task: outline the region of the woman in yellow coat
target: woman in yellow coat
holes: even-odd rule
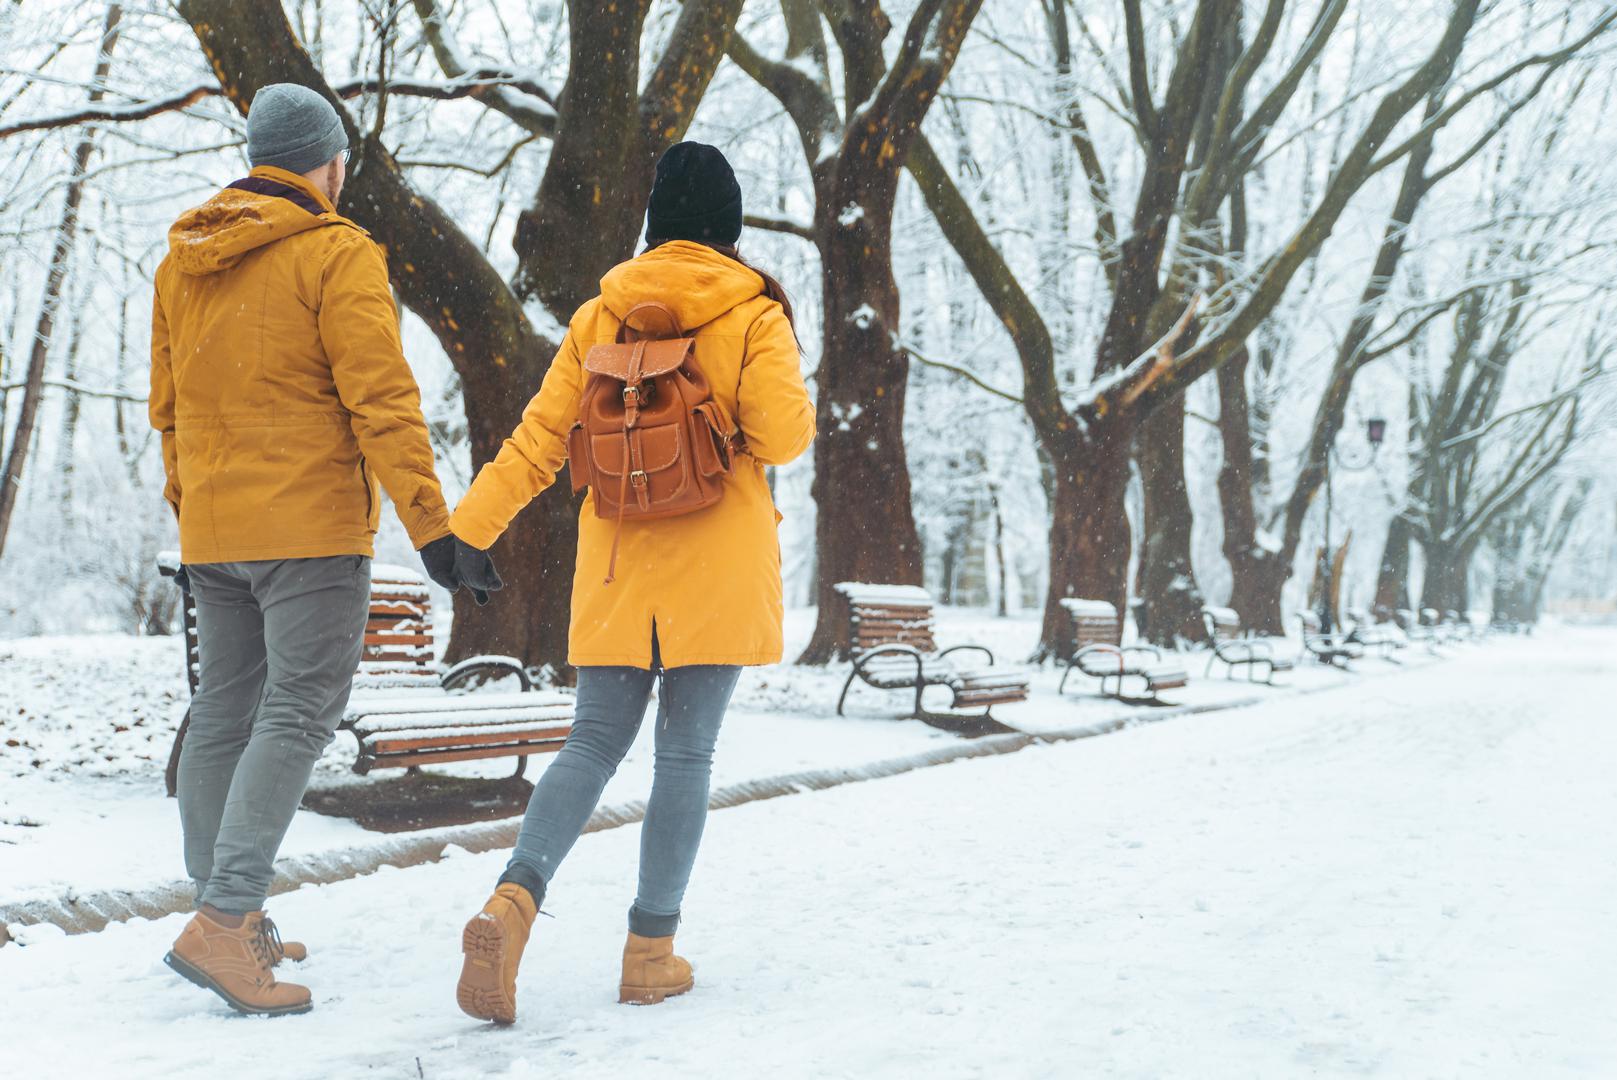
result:
[[[569,640],[569,662],[579,669],[573,732],[533,792],[513,854],[491,900],[465,927],[458,1003],[472,1016],[508,1024],[515,1018],[515,976],[533,919],[557,868],[596,806],[604,786],[635,738],[655,682],[659,680],[654,779],[643,824],[638,893],[630,910],[619,1000],[647,1005],[692,988],[691,966],[672,952],[673,935],[705,821],[713,747],[741,667],[781,660],[783,604],[777,522],[764,467],[790,462],[810,447],[816,417],[802,378],[790,307],[777,281],[743,263],[733,247],[742,227],[741,192],[729,164],[713,146],[681,142],[660,159],[648,207],[647,250],[603,276],[600,296],[579,308],[542,386],[495,460],[484,467],[451,518],[463,580],[476,588],[498,584],[485,553],[521,509],[557,478],[586,379],[581,361],[592,345],[615,342],[623,316],[638,303],[655,300],[671,308],[695,344],[695,360],[716,401],[734,418],[746,443],[716,505],[678,517],[622,522],[613,581],[606,583],[617,523],[597,516],[591,495],[581,511]]]

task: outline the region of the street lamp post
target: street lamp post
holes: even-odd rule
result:
[[[1335,589],[1335,562],[1332,549],[1331,528],[1333,509],[1333,492],[1332,477],[1336,467],[1352,472],[1368,468],[1373,462],[1385,436],[1386,421],[1381,418],[1371,418],[1366,425],[1366,437],[1370,450],[1361,460],[1353,461],[1345,459],[1338,453],[1334,440],[1327,455],[1325,485],[1325,506],[1324,539],[1320,577],[1322,585],[1319,614],[1323,633],[1330,634],[1335,630],[1335,616],[1333,600]]]

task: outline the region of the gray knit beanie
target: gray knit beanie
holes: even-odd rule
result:
[[[280,83],[265,86],[256,93],[251,104],[247,122],[248,156],[252,166],[273,166],[298,174],[311,172],[330,161],[347,146],[347,137],[340,117],[329,101],[317,92],[298,84]]]

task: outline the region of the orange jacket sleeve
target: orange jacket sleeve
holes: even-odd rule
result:
[[[448,512],[434,468],[434,460],[415,379],[403,354],[385,262],[376,244],[358,234],[336,246],[323,265],[318,319],[321,339],[341,402],[351,415],[351,426],[362,453],[388,493],[416,549],[449,533]]]
[[[816,414],[801,373],[797,341],[780,305],[772,304],[749,328],[739,390],[737,423],[745,435],[750,452],[763,465],[783,465],[799,457],[812,443],[816,429]]]
[[[178,468],[176,434],[176,393],[172,370],[168,324],[159,293],[154,289],[152,318],[149,417],[151,425],[161,436],[161,448],[166,480],[163,494],[177,518],[179,514],[181,493]]]
[[[583,384],[582,362],[573,333],[569,329],[536,395],[529,401],[520,422],[492,462],[484,465],[452,516],[451,527],[456,535],[479,549],[487,549],[500,537],[516,514],[553,483],[566,457],[566,437],[577,419]]]

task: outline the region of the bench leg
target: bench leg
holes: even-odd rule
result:
[[[837,704],[836,713],[839,717],[843,715],[843,710],[846,697],[858,673],[857,670],[850,674],[843,687]]]
[[[519,779],[523,778],[528,758],[528,754],[516,754],[517,763],[511,779]]]
[[[1067,663],[1058,687],[1058,696],[1064,691],[1065,684],[1073,668],[1073,663],[1070,659]]]
[[[190,719],[190,711],[189,706],[174,738],[168,762],[165,771],[165,784],[167,797],[173,798],[177,796],[177,775],[184,740],[187,733]]]

